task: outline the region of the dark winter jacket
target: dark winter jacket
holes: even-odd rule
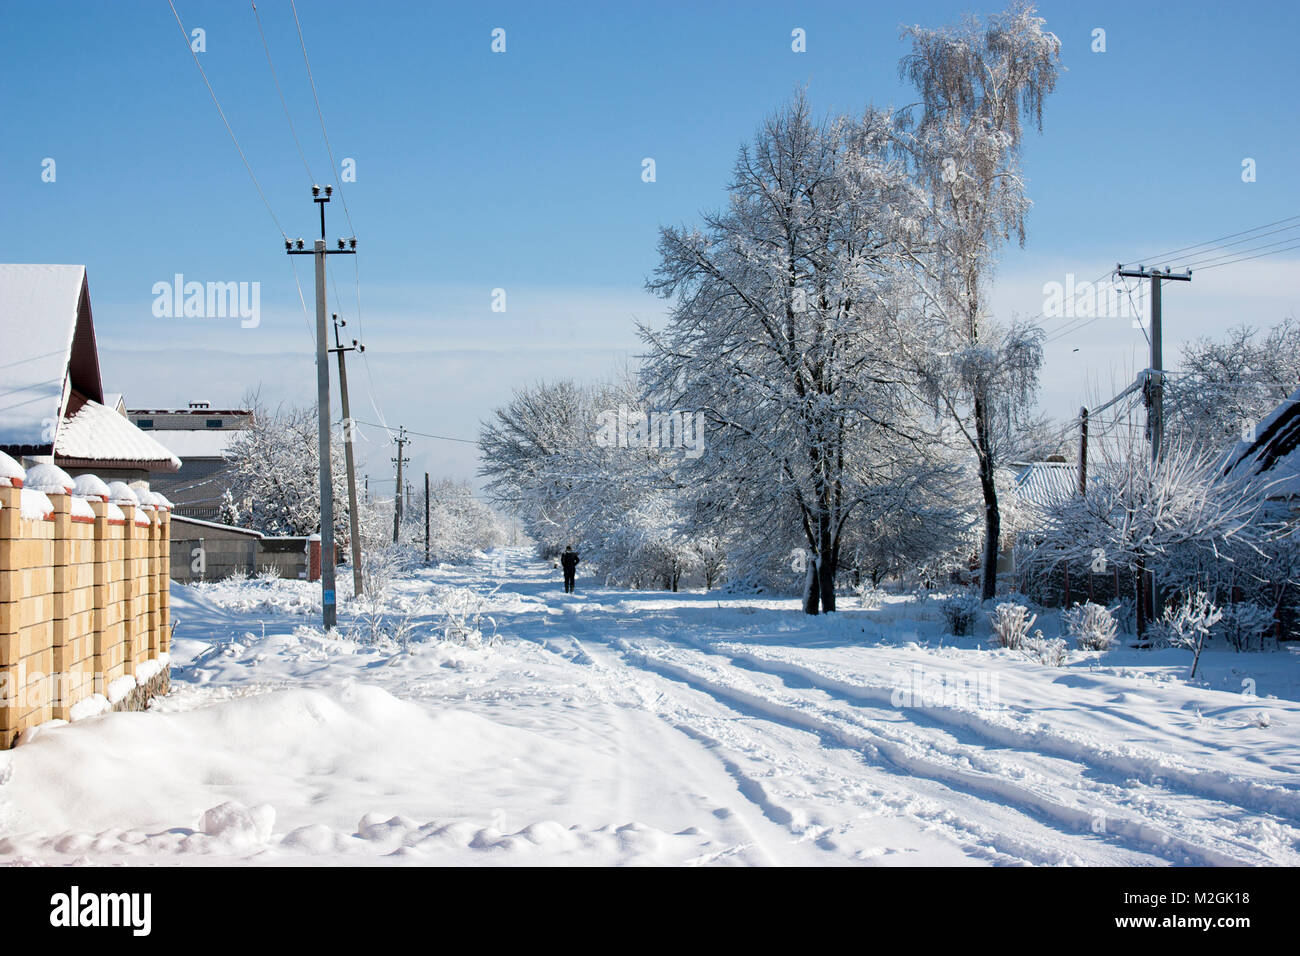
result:
[[[576,567],[580,560],[579,555],[575,552],[567,551],[561,554],[560,560],[563,568],[567,571],[573,571]]]

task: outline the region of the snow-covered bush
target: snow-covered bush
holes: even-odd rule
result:
[[[381,596],[368,594],[359,601],[361,608],[356,617],[343,631],[346,636],[360,644],[372,646],[393,642],[403,650],[408,650],[416,636],[418,624],[411,609],[395,610],[388,608]]]
[[[946,599],[941,603],[940,608],[950,633],[957,637],[971,634],[980,608],[980,602],[978,597],[971,593],[963,593]]]
[[[1222,610],[1222,618],[1215,630],[1215,634],[1221,634],[1236,651],[1250,650],[1252,642],[1258,641],[1259,649],[1263,649],[1265,639],[1273,631],[1275,624],[1272,613],[1259,605],[1247,602],[1226,605]]]
[[[1176,602],[1172,602],[1165,610],[1156,629],[1160,639],[1169,646],[1194,650],[1194,657],[1189,677],[1194,677],[1206,637],[1223,616],[1223,611],[1217,607],[1205,592],[1183,592]]]
[[[496,638],[496,620],[486,614],[487,598],[496,593],[495,589],[486,596],[470,589],[453,587],[442,590],[437,596],[441,611],[441,618],[435,626],[442,640],[473,646],[493,643]],[[490,626],[490,633],[484,634],[484,626]]]
[[[1035,630],[1033,637],[1024,638],[1020,650],[1028,659],[1047,666],[1059,667],[1064,664],[1068,656],[1068,648],[1066,642],[1060,638],[1045,639],[1041,630]]]
[[[857,594],[860,606],[866,609],[873,610],[879,609],[884,604],[885,591],[868,580],[864,579],[857,589]]]
[[[1037,616],[1030,614],[1025,606],[1009,602],[1005,602],[997,605],[996,610],[990,614],[990,622],[993,632],[993,642],[998,646],[1014,650],[1021,649]]]
[[[263,584],[270,585],[280,580],[282,576],[280,569],[272,565],[267,565],[260,570],[257,576],[257,580]]]
[[[1117,624],[1111,611],[1106,607],[1090,602],[1075,605],[1061,613],[1062,623],[1068,635],[1073,638],[1080,649],[1103,651],[1109,650],[1114,644],[1117,631]]]

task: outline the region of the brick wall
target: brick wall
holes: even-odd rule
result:
[[[22,517],[21,488],[0,486],[0,749],[9,748],[20,731],[50,719],[70,719],[72,708],[96,694],[115,697],[143,665],[169,652],[169,514],[166,509],[120,504],[121,519],[107,502],[91,496],[87,501],[95,517],[74,514],[71,494],[47,494],[53,510],[45,517]],[[142,673],[156,686],[161,682],[151,672],[159,669],[151,664]],[[137,524],[137,513],[147,519],[147,524]],[[108,689],[118,681],[114,696]]]

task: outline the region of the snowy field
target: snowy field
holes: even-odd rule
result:
[[[788,599],[607,589],[580,577],[576,595],[563,594],[558,572],[520,549],[496,552],[472,567],[425,570],[399,579],[364,613],[340,609],[345,639],[326,639],[316,628],[318,589],[303,582],[269,581],[173,586],[173,692],[147,713],[106,715],[39,729],[0,759],[0,862],[12,864],[205,864],[1136,865],[1300,864],[1300,661],[1294,648],[1259,655],[1208,650],[1191,684],[1188,651],[1072,653],[1062,668],[987,647],[987,623],[971,638],[952,638],[935,604],[894,596],[883,607],[809,619]],[[445,603],[471,603],[485,600],[484,640],[434,639]],[[1037,623],[1051,637],[1058,629],[1050,610]]]

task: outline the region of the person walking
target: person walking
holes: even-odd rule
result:
[[[581,560],[570,544],[562,554],[560,560],[564,577],[564,589],[566,593],[574,593],[575,583],[576,567]]]

